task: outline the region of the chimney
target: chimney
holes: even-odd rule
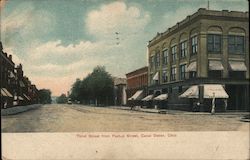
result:
[[[12,62],[12,55],[9,55],[9,58]]]

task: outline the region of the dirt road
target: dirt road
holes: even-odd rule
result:
[[[53,104],[49,105],[45,105],[37,109],[10,116],[2,116],[2,132],[98,132],[124,132],[163,131],[239,131],[249,131],[249,123],[240,121],[241,117],[238,115],[198,115],[168,114],[156,114],[132,111],[114,109],[110,108],[102,108],[79,105],[68,105]]]

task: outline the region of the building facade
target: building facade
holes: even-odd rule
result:
[[[126,91],[127,97],[128,99],[132,97],[136,92],[140,90],[143,91],[143,95],[145,95],[147,91],[148,81],[148,67],[146,66],[144,67],[143,67],[133,71],[126,74],[127,82],[127,87]]]
[[[114,105],[117,106],[123,106],[127,104],[127,98],[126,91],[127,85],[126,78],[121,78],[113,77],[114,85]]]
[[[0,79],[1,97],[0,95],[1,108],[6,108],[20,105],[24,105],[33,104],[38,102],[38,91],[35,85],[30,83],[32,82],[27,78],[29,77],[24,76],[23,73],[22,65],[20,64],[15,67],[15,63],[12,60],[12,55],[8,55],[7,53],[3,52],[3,47],[1,41],[0,43],[1,54],[0,57],[0,69],[1,73],[0,75]]]
[[[168,93],[168,104],[174,108],[189,110],[193,100],[178,97],[187,90],[190,86],[195,85],[203,86],[205,84],[220,84],[223,86],[229,97],[227,101],[227,110],[249,110],[249,29],[249,12],[238,12],[225,10],[219,11],[208,10],[201,8],[197,12],[190,16],[188,16],[182,21],[162,33],[158,33],[148,44],[148,60],[149,64],[148,71],[149,94],[157,94]],[[202,102],[204,97],[199,97]],[[200,87],[199,91],[203,89]]]
[[[0,44],[0,48],[1,52],[0,59],[0,75],[1,93],[1,108],[6,107],[12,104],[14,99],[14,95],[15,85],[15,78],[14,71],[15,65],[13,61],[12,60],[12,56],[7,54],[8,53],[3,52],[3,47],[1,42]]]

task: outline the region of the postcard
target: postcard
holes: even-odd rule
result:
[[[250,159],[250,154],[249,69],[249,1],[242,0],[132,0],[0,0],[0,21],[1,25],[0,44],[1,53],[0,65],[1,113],[2,159],[8,160],[31,159],[66,159],[163,159]]]

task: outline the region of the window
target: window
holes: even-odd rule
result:
[[[168,49],[164,50],[162,54],[164,55],[162,55],[163,59],[162,58],[163,62],[162,60],[163,65],[167,65],[168,61],[168,50],[166,50]]]
[[[176,79],[176,67],[172,67],[171,70],[171,78],[170,76],[171,81],[175,81]]]
[[[168,71],[163,71],[162,78],[163,83],[164,83],[168,81],[167,72]]]
[[[208,73],[208,77],[211,78],[222,78],[222,71],[218,70],[210,70]]]
[[[156,53],[155,58],[155,68],[158,68],[160,65],[160,53],[158,53],[160,52]]]
[[[178,89],[178,93],[182,93],[183,90],[181,85],[180,87],[179,85]]]
[[[229,71],[229,77],[235,79],[245,79],[246,78],[245,74],[246,76],[245,71]]]
[[[198,73],[194,71],[190,71],[189,74],[189,78],[196,78],[197,74]]]
[[[187,54],[187,41],[183,41],[185,42],[181,42],[180,45],[180,58],[185,58]]]
[[[197,54],[198,48],[198,40],[197,36],[195,36],[191,38],[191,50],[192,48],[191,54]]]
[[[232,36],[228,36],[228,49],[229,53],[240,53],[240,54],[244,53],[244,36],[234,36],[230,35]]]
[[[221,35],[219,35],[209,34],[207,37],[207,48],[208,52],[212,52],[219,53],[221,52]]]
[[[151,71],[153,69],[154,65],[154,56],[153,56],[151,57],[150,58],[150,65]]]
[[[171,48],[172,58],[172,62],[176,62],[175,61],[177,58],[177,46],[176,45]]]
[[[186,69],[186,64],[182,64],[184,65],[180,65],[180,80],[184,80],[185,79]]]

